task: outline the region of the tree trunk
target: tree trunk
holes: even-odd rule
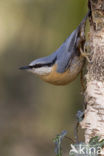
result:
[[[81,126],[84,130],[85,128],[85,142],[88,143],[90,139],[91,138],[95,136],[100,136],[103,140],[104,138],[104,0],[89,0],[89,9],[91,10],[90,25],[89,42],[89,46],[91,57],[91,62],[93,63],[88,63],[87,66],[86,82],[85,101],[87,105],[84,114],[85,115],[83,121],[81,122]]]

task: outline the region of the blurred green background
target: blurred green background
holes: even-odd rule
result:
[[[52,139],[63,130],[68,130],[68,137],[74,138],[74,128],[76,120],[75,119],[75,115],[78,109],[82,108],[83,101],[80,94],[81,88],[79,79],[76,80],[69,85],[65,86],[54,86],[50,84],[47,84],[31,73],[20,71],[17,69],[21,66],[26,65],[36,58],[42,57],[50,54],[58,48],[61,44],[68,36],[77,26],[80,22],[86,13],[87,5],[87,0],[42,0],[0,0],[0,156],[55,156],[54,147]]]

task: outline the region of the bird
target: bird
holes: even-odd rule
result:
[[[65,85],[71,82],[78,76],[82,69],[84,64],[86,55],[84,54],[83,49],[84,51],[85,37],[85,31],[86,21],[90,13],[89,11],[82,21],[78,26],[57,50],[50,55],[45,57],[40,58],[33,61],[28,65],[26,66],[20,67],[21,70],[25,70],[33,73],[37,75],[43,80],[54,85]]]

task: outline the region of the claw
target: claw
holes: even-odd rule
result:
[[[85,52],[85,47],[83,52],[82,48],[80,48],[80,51],[81,55],[87,59],[88,63],[92,63],[92,62],[89,57],[90,55],[90,54]]]

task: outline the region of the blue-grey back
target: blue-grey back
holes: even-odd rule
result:
[[[87,14],[84,18],[76,29],[77,30],[74,30],[71,34],[66,40],[55,52],[50,55],[49,56],[38,59],[35,60],[30,63],[29,66],[38,67],[47,66],[51,66],[55,64],[57,64],[57,72],[63,73],[70,65],[71,62],[74,56],[75,55],[79,55],[78,47],[80,43],[80,42],[84,41],[85,26],[86,24],[85,25],[88,16],[90,15],[90,11],[89,10]],[[82,36],[82,41],[81,39]]]
[[[65,71],[70,64],[71,60],[71,56],[72,58],[75,52],[75,47],[77,35],[77,28],[76,30],[71,33],[71,34],[66,40],[55,52],[50,55],[49,56],[38,59],[37,59],[33,61],[28,65],[33,66],[37,64],[41,64],[45,65],[46,63],[46,65],[51,64],[55,61],[55,64],[57,64],[57,72],[60,72],[61,73]]]
[[[77,34],[77,30],[73,31],[72,33],[61,46],[57,51],[57,61],[56,62],[58,65],[57,71],[61,73],[64,72],[65,72],[65,70],[69,67],[73,57],[74,57],[75,53],[77,53],[76,50],[76,42]]]

